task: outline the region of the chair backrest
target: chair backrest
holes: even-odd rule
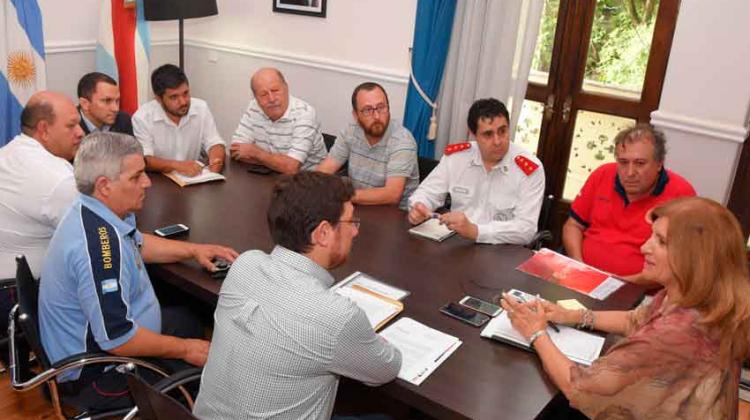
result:
[[[324,133],[322,133],[324,141],[327,151],[331,151],[330,150],[333,146],[335,142],[336,136],[330,134]]]
[[[437,165],[439,161],[431,158],[425,157],[418,157],[419,175],[419,179],[421,183],[431,172]]]
[[[138,409],[138,418],[145,420],[167,420],[196,419],[187,408],[169,396],[161,393],[141,379],[134,375],[128,374],[128,385],[133,399]]]
[[[545,196],[542,204],[538,221],[538,231],[547,230],[549,225],[549,219],[551,215],[552,206],[554,205],[555,195],[550,194]]]
[[[26,340],[45,370],[50,367],[50,362],[42,346],[39,332],[38,313],[38,306],[39,284],[34,278],[26,259],[24,255],[16,257],[17,270],[16,273],[16,286],[19,309],[17,316],[17,322],[25,336]]]

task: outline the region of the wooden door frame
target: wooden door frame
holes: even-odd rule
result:
[[[568,215],[570,203],[562,198],[572,145],[576,119],[579,110],[584,109],[588,111],[612,114],[634,119],[638,122],[648,122],[652,112],[658,108],[681,0],[660,0],[640,100],[589,93],[583,90],[583,85],[594,16],[596,12],[596,0],[560,0],[552,57],[547,85],[529,83],[525,99],[541,102],[546,105],[548,94],[558,92],[554,102],[552,118],[543,118],[537,154],[544,164],[546,179],[545,194],[557,197],[552,207],[550,227],[555,227],[553,234],[557,240],[561,239],[561,228]],[[570,116],[567,122],[562,121],[563,105],[567,97],[571,98]]]
[[[734,214],[737,218],[741,226],[745,242],[746,244],[750,233],[750,187],[750,148],[750,133],[744,141],[741,151],[738,165],[736,169],[729,200],[727,206]]]

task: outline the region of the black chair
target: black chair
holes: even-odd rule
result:
[[[128,375],[128,386],[136,406],[122,420],[129,420],[137,416],[143,420],[169,420],[196,419],[189,409],[167,394],[177,387],[201,380],[201,371],[198,367],[181,371],[152,385],[134,375]]]
[[[554,237],[550,229],[548,229],[549,225],[549,221],[553,204],[555,199],[554,195],[549,194],[544,198],[538,221],[538,227],[537,232],[529,243],[525,247],[534,250],[538,250],[553,241]]]
[[[420,182],[424,181],[424,180],[432,171],[437,165],[439,161],[431,158],[425,157],[418,157],[419,174],[419,178]]]
[[[52,365],[41,343],[38,322],[38,304],[39,284],[34,278],[25,257],[18,255],[17,259],[16,284],[18,303],[13,307],[9,316],[8,338],[10,342],[9,353],[12,390],[19,392],[26,392],[44,384],[48,386],[54,410],[59,418],[89,418],[94,419],[125,415],[131,408],[94,413],[79,409],[80,412],[70,417],[65,416],[62,407],[65,402],[61,397],[57,385],[56,378],[63,373],[86,366],[96,364],[117,365],[116,369],[122,372],[134,370],[136,366],[153,372],[162,377],[169,377],[167,373],[159,367],[149,362],[135,358],[116,356],[105,353],[83,353],[71,356]],[[21,376],[22,364],[19,360],[18,348],[20,343],[16,342],[16,333],[19,326],[43,370],[32,378],[24,381]],[[189,395],[183,388],[184,395]]]
[[[329,151],[333,146],[335,142],[336,138],[336,136],[330,134],[324,133],[322,133],[324,142],[326,147],[326,150]]]

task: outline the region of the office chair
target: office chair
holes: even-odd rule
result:
[[[143,420],[169,420],[196,419],[188,408],[166,394],[179,386],[200,380],[202,371],[199,367],[181,371],[152,385],[134,375],[128,374],[128,386],[136,406],[122,419],[129,420],[137,417]]]
[[[544,197],[538,221],[538,228],[537,232],[529,243],[525,247],[532,250],[539,250],[547,244],[552,242],[554,238],[552,233],[549,229],[549,221],[551,214],[551,210],[555,199],[554,195],[551,194]]]
[[[418,157],[419,175],[419,181],[422,182],[432,171],[437,165],[439,161],[431,158],[425,157]]]
[[[83,353],[71,356],[52,365],[41,343],[38,322],[38,301],[39,283],[34,279],[25,257],[19,255],[16,259],[17,268],[16,275],[16,285],[18,302],[11,310],[8,329],[11,381],[11,386],[14,391],[25,392],[44,384],[49,387],[50,396],[55,412],[59,418],[69,418],[65,416],[62,407],[65,402],[58,391],[56,379],[60,374],[86,366],[95,364],[118,365],[116,369],[121,372],[134,370],[136,366],[153,372],[162,377],[169,377],[167,373],[159,367],[149,362],[135,358],[116,356],[105,353]],[[21,376],[22,364],[19,359],[18,348],[20,343],[16,342],[16,333],[18,326],[23,332],[27,342],[41,366],[42,371],[32,378],[24,381]],[[95,419],[126,414],[131,408],[94,413],[84,410],[70,418],[88,418]],[[183,394],[189,397],[188,392],[182,389]]]
[[[322,133],[323,138],[326,148],[327,151],[330,151],[334,144],[336,139],[336,136],[330,134],[324,133]]]

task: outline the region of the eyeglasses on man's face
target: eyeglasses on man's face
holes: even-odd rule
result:
[[[368,117],[372,116],[376,111],[380,115],[384,115],[388,110],[389,106],[385,103],[381,103],[374,107],[367,106],[358,111],[364,116]]]
[[[351,218],[350,220],[346,220],[340,219],[339,222],[342,223],[348,223],[352,224],[355,228],[359,229],[359,228],[361,224],[361,220],[358,218]]]

